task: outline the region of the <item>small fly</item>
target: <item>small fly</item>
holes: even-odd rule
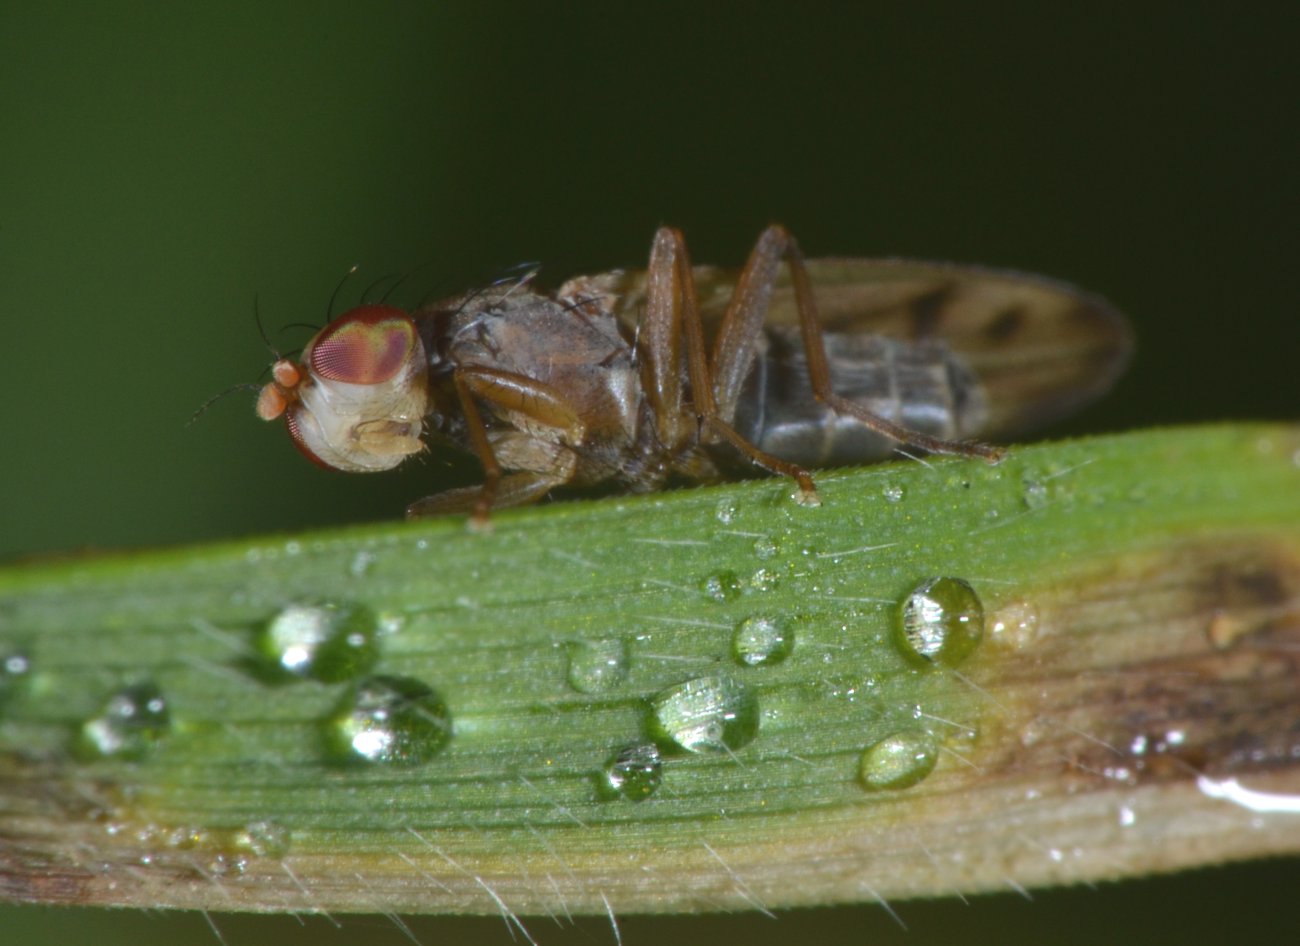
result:
[[[757,468],[794,479],[801,503],[819,501],[809,469],[873,461],[907,449],[999,460],[1004,450],[974,440],[1010,438],[1071,412],[1109,389],[1128,359],[1132,338],[1125,319],[1103,300],[1065,284],[1023,274],[939,263],[857,259],[804,259],[792,234],[776,224],[764,230],[741,271],[691,265],[682,233],[663,227],[654,236],[648,268],[574,277],[552,293],[538,290],[529,276],[433,303],[409,314],[387,304],[362,305],[343,314],[311,338],[298,361],[277,359],[256,408],[264,421],[283,417],[295,446],[320,466],[351,472],[385,471],[426,450],[426,440],[470,450],[484,467],[483,483],[421,498],[407,508],[408,518],[463,512],[484,523],[492,509],[532,503],[558,488],[609,484],[630,492],[653,492],[675,481],[717,482]]]

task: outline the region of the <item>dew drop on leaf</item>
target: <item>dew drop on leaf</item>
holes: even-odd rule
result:
[[[452,719],[446,704],[436,692],[420,681],[400,676],[376,675],[357,682],[346,694],[326,723],[326,740],[331,756],[340,761],[413,765],[426,762],[446,746],[452,736]]]
[[[746,687],[724,676],[706,676],[693,679],[661,691],[651,698],[648,728],[651,739],[662,746],[692,753],[708,753],[734,751],[754,740],[759,731],[760,711],[757,697]]]
[[[949,666],[957,666],[977,648],[984,635],[984,613],[982,603],[973,588],[962,579],[949,577],[934,577],[923,582],[904,599],[900,607],[895,638],[899,648],[908,659],[917,664],[940,663]]]
[[[77,747],[82,755],[90,757],[116,757],[138,759],[166,734],[170,726],[170,716],[167,703],[160,689],[154,683],[142,682],[119,690],[110,697],[99,714],[85,721],[81,726]]]
[[[892,734],[868,747],[860,757],[859,778],[862,785],[869,790],[901,789],[913,786],[928,776],[934,769],[938,759],[938,749],[933,737],[923,731],[909,730]]]

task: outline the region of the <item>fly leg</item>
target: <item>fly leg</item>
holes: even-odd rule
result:
[[[490,508],[504,508],[529,504],[545,496],[549,491],[571,479],[576,466],[576,456],[566,447],[516,432],[511,432],[490,441],[494,457],[500,466],[523,471],[500,475],[491,498]],[[416,501],[407,506],[406,518],[414,519],[454,514],[472,513],[472,528],[482,529],[487,523],[487,512],[479,512],[483,489],[481,485],[448,490]]]
[[[538,436],[528,430],[559,432],[562,440],[575,445],[582,442],[586,429],[574,409],[551,387],[521,375],[483,367],[463,367],[453,372],[453,381],[463,413],[471,447],[484,469],[484,482],[478,487],[450,491],[421,499],[407,507],[408,519],[469,510],[473,527],[485,527],[494,505],[512,506],[535,501],[551,489],[570,480],[576,469],[576,456],[563,444]],[[492,439],[478,405],[480,399],[510,416],[516,429]],[[509,468],[524,470],[503,477],[502,462]]]
[[[736,408],[720,409],[714,398],[715,382],[711,381],[690,258],[681,231],[663,226],[655,235],[648,270],[646,313],[640,330],[648,367],[647,393],[653,405],[660,441],[671,450],[686,445],[694,429],[703,429],[726,441],[755,464],[771,472],[794,478],[799,487],[798,501],[811,506],[819,502],[811,475],[802,467],[761,450],[730,426]],[[680,343],[684,338],[695,420],[684,409],[680,378]]]
[[[734,418],[743,384],[753,365],[779,265],[787,261],[795,296],[801,338],[807,361],[810,382],[815,398],[837,413],[854,418],[872,430],[901,444],[934,453],[982,458],[997,463],[1006,453],[1000,448],[979,443],[945,440],[903,427],[834,392],[813,292],[797,241],[783,226],[773,224],[762,232],[738,280],[716,338],[711,367],[717,410],[723,418]]]

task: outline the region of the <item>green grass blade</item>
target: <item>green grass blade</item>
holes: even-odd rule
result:
[[[692,911],[923,896],[1124,877],[1300,849],[1300,430],[1278,425],[1165,430],[1016,449],[1001,466],[945,459],[823,474],[821,508],[796,506],[788,482],[773,479],[638,498],[566,503],[498,515],[491,535],[470,534],[459,521],[382,525],[193,548],[15,566],[0,572],[0,898],[18,901],[276,911],[537,912]],[[899,606],[921,582],[942,575],[969,582],[985,609],[983,641],[930,662],[908,654],[898,641]],[[334,719],[375,673],[436,692],[396,725],[356,743],[385,761],[350,761]],[[273,618],[322,616],[342,629],[332,644],[306,648],[301,678],[270,659],[287,651],[265,636]],[[609,785],[606,763],[633,747],[623,795]]]

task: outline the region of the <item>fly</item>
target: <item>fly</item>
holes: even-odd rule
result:
[[[804,260],[790,232],[775,224],[764,231],[740,272],[691,265],[682,233],[669,227],[656,232],[647,269],[575,277],[550,294],[534,288],[530,277],[433,303],[410,315],[389,305],[362,305],[333,320],[308,343],[298,361],[279,359],[258,399],[257,412],[265,421],[283,417],[295,446],[320,466],[351,472],[385,471],[426,450],[426,439],[469,449],[484,467],[483,484],[438,493],[410,504],[408,518],[468,512],[481,524],[493,509],[534,502],[558,487],[613,484],[633,493],[659,490],[672,480],[718,481],[756,467],[794,479],[803,503],[818,502],[810,468],[874,461],[908,448],[998,461],[1004,450],[971,439],[1006,439],[1069,413],[1109,389],[1127,361],[1132,341],[1125,319],[1102,299],[1037,276],[937,263],[856,259]]]

